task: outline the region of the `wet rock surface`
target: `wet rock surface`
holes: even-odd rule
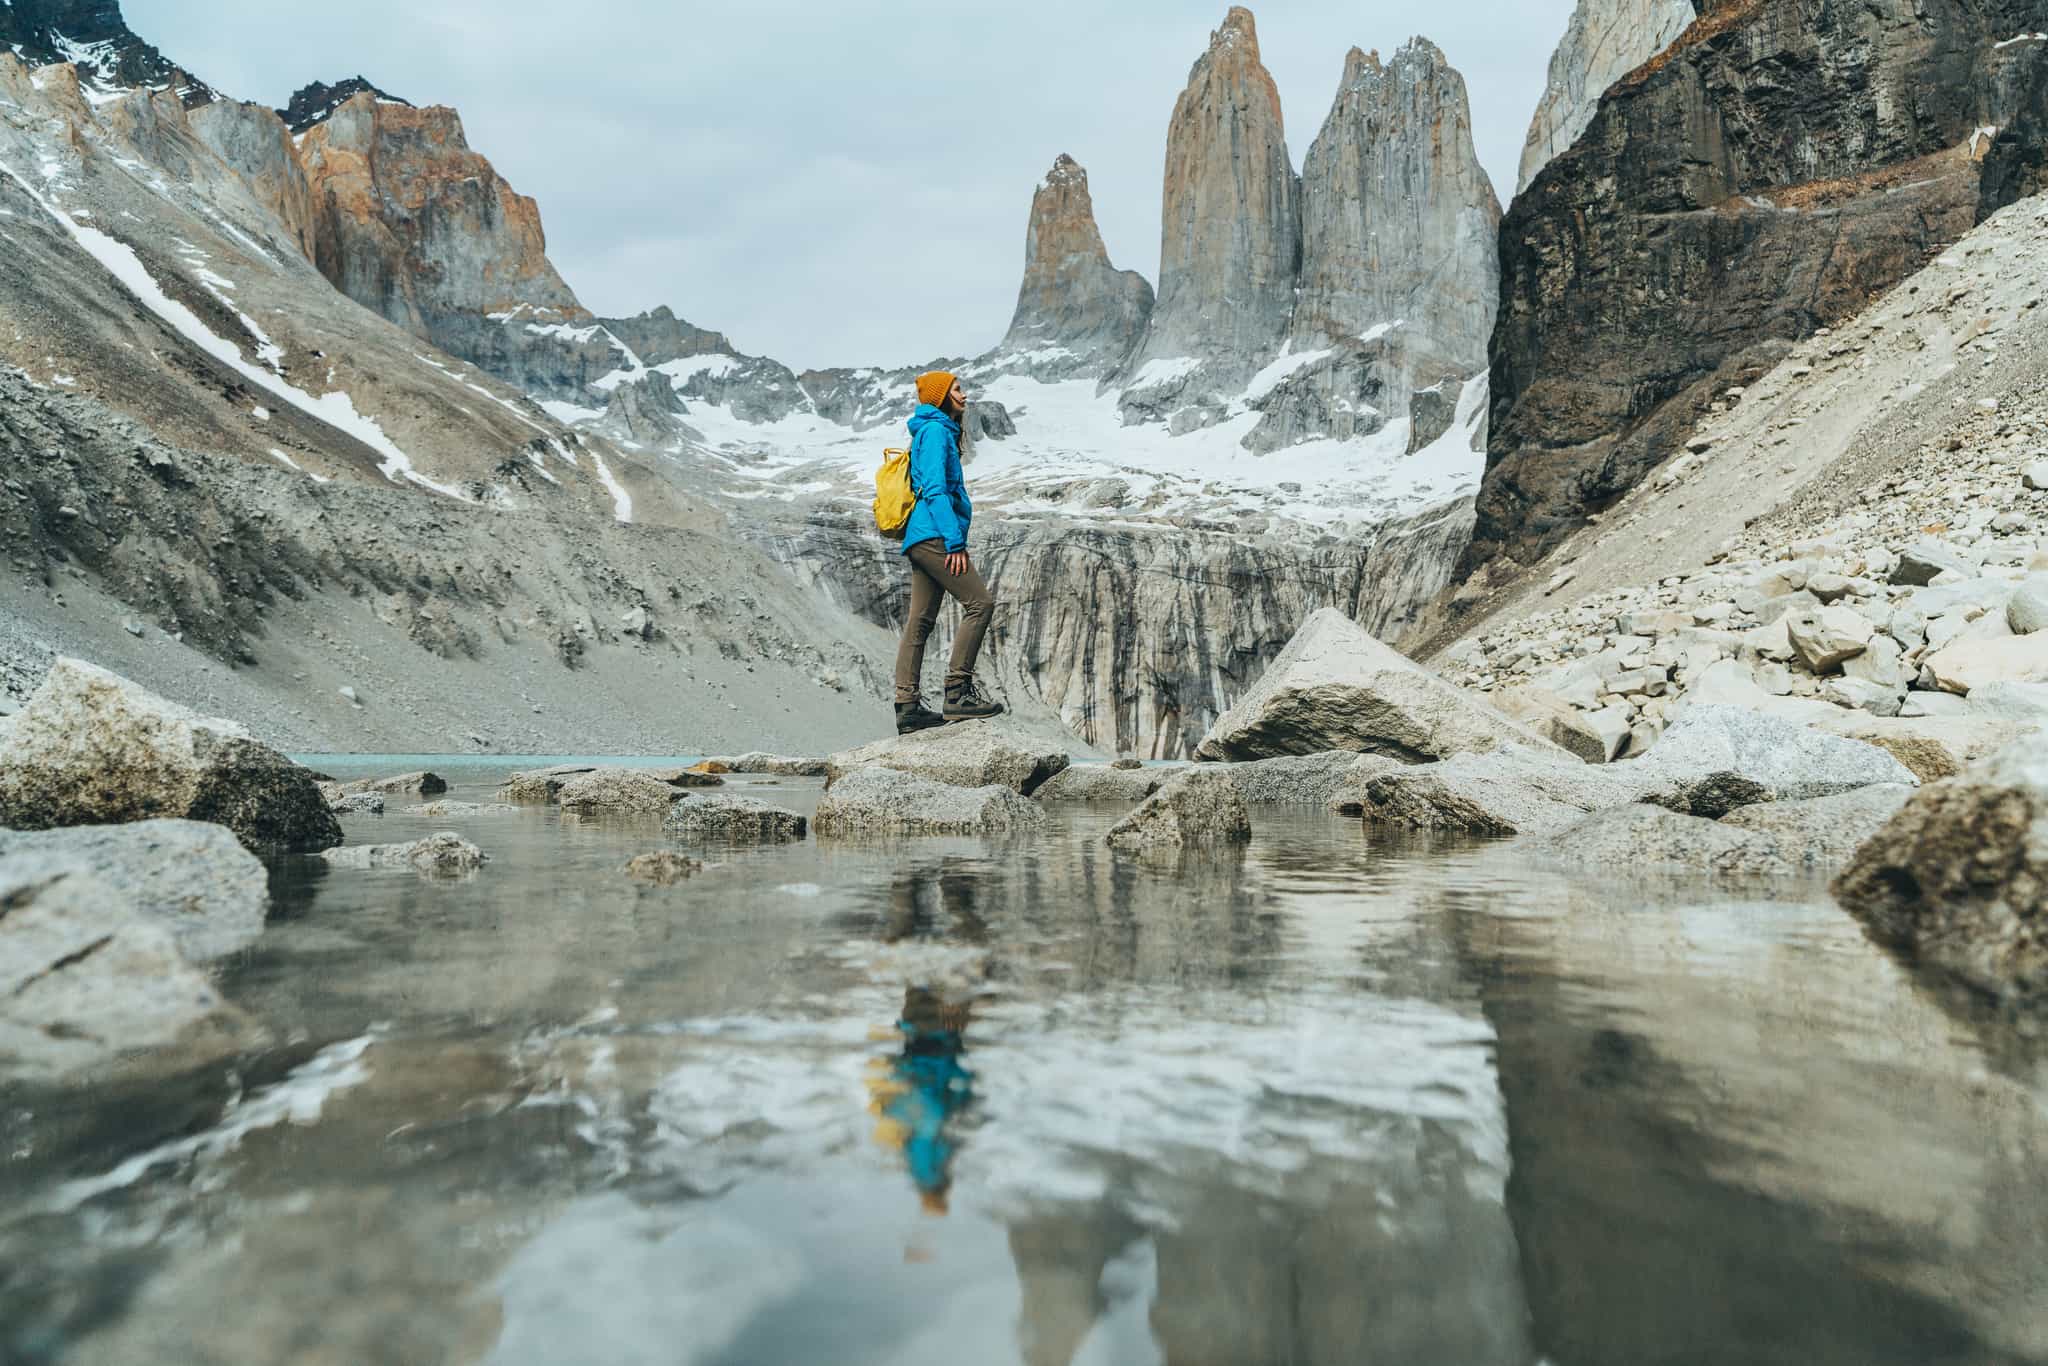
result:
[[[265,868],[225,826],[185,820],[147,820],[118,825],[90,826],[31,833],[0,830],[0,861],[50,868],[66,866],[116,892],[125,909],[167,931],[181,956],[194,963],[207,963],[243,949],[260,935],[271,909]]]
[[[1783,876],[1796,870],[1772,836],[1650,805],[1628,805],[1601,811],[1544,838],[1539,847],[1543,853],[1567,863],[1605,868],[1617,872],[1703,873],[1737,877]]]
[[[678,786],[647,770],[619,768],[600,768],[565,778],[553,799],[564,811],[586,814],[663,814],[684,795]]]
[[[1194,848],[1236,845],[1251,840],[1252,828],[1248,803],[1230,773],[1213,767],[1194,767],[1175,776],[1106,834],[1107,843],[1117,849]]]
[[[809,823],[803,815],[750,797],[719,793],[691,796],[670,808],[663,820],[663,830],[683,838],[754,844],[781,843],[805,838]]]
[[[958,723],[906,736],[893,737],[831,756],[827,762],[828,789],[835,788],[846,776],[862,768],[879,766],[911,774],[945,785],[972,788],[998,784],[1027,797],[1071,763],[1064,748],[1020,731],[999,720]]]
[[[1458,755],[1441,762],[1391,768],[1358,782],[1351,779],[1360,814],[1370,823],[1422,830],[1493,836],[1552,832],[1583,819],[1588,813],[1633,801],[1639,788],[1631,775],[1620,769],[1591,766],[1569,757],[1516,748],[1491,753]]]
[[[201,717],[108,672],[78,660],[60,659],[0,739],[0,823],[18,829],[109,824],[156,818],[188,819],[221,823],[257,852],[312,852],[341,842],[341,829],[311,774],[273,749],[249,738],[236,723]]]
[[[2048,999],[2048,827],[2048,742],[2035,735],[1969,767],[1959,776],[1922,788],[1860,849],[1832,887],[1838,899],[1880,941],[1995,997],[2031,1005]]]
[[[1079,802],[1124,805],[1134,805],[1157,791],[1173,774],[1170,770],[1137,768],[1128,770],[1097,764],[1076,764],[1058,773],[1033,794],[1041,802]]]
[[[1723,825],[1762,834],[1776,840],[1781,854],[1789,865],[1811,869],[1834,869],[1846,864],[1914,796],[1914,788],[1895,784],[1880,784],[1833,796],[1750,805],[1735,810],[1722,818]]]
[[[349,846],[323,851],[321,856],[336,868],[365,869],[408,867],[429,876],[459,876],[473,872],[488,861],[489,855],[454,832],[444,831],[407,843]]]
[[[664,849],[639,855],[628,861],[623,870],[625,876],[634,881],[658,887],[669,887],[682,883],[704,869],[701,862]]]
[[[126,870],[109,865],[100,874],[90,870],[76,855],[53,849],[16,850],[0,863],[0,1077],[46,1080],[73,1079],[118,1066],[138,1050],[174,1050],[194,1063],[225,1054],[253,1041],[257,1031],[179,951],[173,929],[161,916],[133,906],[118,877]]]
[[[1037,834],[1046,827],[1044,810],[1008,785],[957,786],[884,765],[855,768],[834,780],[819,803],[813,825],[820,837],[979,835]]]
[[[1308,755],[1282,757],[1221,766],[1221,771],[1227,773],[1249,804],[1265,803],[1325,806],[1356,765],[1360,757],[1357,752],[1340,750]]]

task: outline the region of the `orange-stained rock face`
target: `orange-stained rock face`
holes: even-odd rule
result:
[[[1064,154],[1059,157],[1034,196],[1027,236],[1025,269],[1016,311],[1001,350],[1048,374],[1098,372],[1121,363],[1141,334],[1154,300],[1150,284],[1134,271],[1118,271],[1111,263],[1094,214],[1086,169]]]
[[[316,263],[334,284],[354,299],[457,355],[472,355],[480,329],[500,327],[488,315],[520,312],[540,325],[584,322],[589,316],[547,259],[545,236],[536,202],[513,191],[485,158],[469,149],[456,111],[445,108],[417,109],[363,93],[298,138],[299,151],[320,218]]]
[[[1232,8],[1195,65],[1170,122],[1164,182],[1164,215],[1158,300],[1144,341],[1131,360],[1131,371],[1142,377],[1149,362],[1162,362],[1158,370],[1182,372],[1188,359],[1201,363],[1203,387],[1239,385],[1277,350],[1291,317],[1301,247],[1299,187],[1287,152],[1278,88],[1262,63],[1253,16],[1242,7]]]

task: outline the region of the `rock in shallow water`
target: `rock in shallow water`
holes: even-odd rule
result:
[[[459,875],[472,872],[488,861],[489,856],[454,832],[439,832],[408,844],[352,846],[324,851],[322,857],[334,866],[342,868],[374,868],[411,867],[426,875]]]
[[[684,881],[703,869],[703,863],[671,851],[664,850],[642,854],[629,861],[622,870],[629,879],[656,886],[672,886]]]
[[[1827,796],[1879,784],[1915,785],[1918,779],[1892,756],[1875,747],[1744,708],[1698,704],[1688,709],[1645,758],[1628,767],[1641,783],[1641,799],[1677,811],[1716,819],[1739,807],[1761,802],[1795,800]]]
[[[386,810],[386,798],[380,793],[355,793],[343,795],[330,795],[330,809],[338,816],[363,815],[383,815]]]
[[[104,670],[78,660],[60,658],[0,741],[0,824],[17,829],[113,824],[156,818],[189,819],[224,824],[256,852],[312,852],[340,843],[343,833],[311,773],[230,722],[201,717]]]
[[[503,803],[482,804],[456,800],[442,800],[403,809],[402,815],[427,819],[440,819],[521,814],[522,808],[518,805]]]
[[[1313,614],[1249,692],[1214,725],[1197,750],[1199,759],[1241,761],[1342,750],[1385,754],[1414,762],[1520,746],[1556,752],[1556,746],[1381,643],[1341,612],[1326,608]]]
[[[431,796],[446,792],[449,786],[445,778],[429,771],[417,771],[404,774],[350,781],[336,784],[340,796],[375,793],[387,796]]]
[[[705,762],[720,765],[727,772],[735,774],[799,777],[822,777],[827,775],[828,761],[822,758],[802,758],[753,752],[744,755],[716,758]]]
[[[1252,833],[1248,806],[1237,784],[1225,770],[1195,767],[1175,776],[1107,834],[1107,842],[1115,848],[1198,847],[1238,844],[1249,841]]]
[[[210,962],[244,947],[260,935],[270,910],[267,870],[224,826],[181,820],[151,820],[120,825],[85,827],[29,833],[0,830],[0,869],[24,860],[52,867],[66,865],[119,891],[124,908],[168,930],[181,954],[192,962]]]
[[[1112,765],[1086,764],[1071,766],[1053,777],[1036,791],[1035,798],[1044,803],[1068,801],[1107,804],[1134,805],[1156,792],[1175,770],[1119,769]]]
[[[1637,789],[1626,769],[1587,765],[1574,759],[1535,752],[1503,751],[1484,755],[1461,755],[1435,764],[1391,767],[1363,782],[1358,812],[1369,822],[1423,830],[1499,836],[1560,830],[1594,811],[1633,801]]]
[[[834,781],[816,808],[815,829],[820,836],[902,835],[972,835],[1033,833],[1044,830],[1047,818],[1039,805],[1006,786],[992,785],[969,788],[946,784],[887,767],[869,767],[852,770]]]
[[[1223,766],[1219,769],[1230,776],[1247,803],[1326,806],[1362,756],[1353,751],[1330,751],[1318,754],[1290,756]]]
[[[836,786],[847,774],[875,765],[911,774],[938,783],[967,788],[998,785],[1028,797],[1053,776],[1069,767],[1070,761],[1063,747],[1031,737],[998,721],[963,722],[907,736],[897,736],[832,756],[827,762],[828,789]]]
[[[1776,876],[1795,871],[1771,836],[1648,805],[1628,805],[1600,811],[1546,837],[1539,848],[1565,862],[1620,871],[1704,873],[1732,876]]]
[[[1857,854],[1832,887],[1837,897],[1880,943],[1903,950],[1994,997],[2035,1005],[2048,1001],[2048,739],[2035,734],[1968,768],[1959,776],[1921,789]]]
[[[1788,865],[1813,869],[1838,867],[1848,862],[1861,846],[1886,824],[1913,795],[1914,788],[1886,783],[1828,797],[1747,805],[1722,818],[1722,825],[1762,834],[1774,840]]]
[[[803,815],[751,798],[726,793],[690,797],[673,805],[663,820],[664,831],[679,836],[736,843],[781,843],[804,839],[809,824]]]
[[[649,771],[623,768],[602,768],[568,778],[557,790],[555,799],[564,811],[591,814],[664,814],[683,794],[681,790]]]
[[[180,1058],[197,1063],[232,1051],[258,1036],[256,1025],[221,998],[211,983],[182,956],[168,926],[131,908],[126,888],[85,871],[68,854],[17,853],[0,866],[0,1077],[59,1081],[121,1063],[135,1050],[176,1047]]]

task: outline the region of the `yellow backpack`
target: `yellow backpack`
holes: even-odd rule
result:
[[[877,527],[884,534],[901,534],[906,527],[917,500],[910,481],[910,451],[892,448],[884,451],[884,460],[876,475],[876,495],[873,506]]]

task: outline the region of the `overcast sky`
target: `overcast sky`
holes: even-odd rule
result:
[[[353,0],[343,5],[283,5],[274,0],[124,0],[131,26],[171,57],[234,96],[280,106],[301,84],[361,74],[403,99],[458,107],[471,144],[542,208],[553,261],[589,308],[608,315],[667,304],[696,324],[725,331],[741,349],[805,366],[909,363],[984,350],[1003,335],[1016,299],[1031,192],[1059,152],[1087,167],[1101,226],[1114,262],[1157,280],[1165,132],[1177,94],[1228,5],[1170,0],[1046,0],[988,6],[906,7],[855,0],[760,0],[717,6],[671,0]],[[1350,46],[1391,52],[1422,28],[1467,77],[1482,159],[1503,199],[1512,193],[1521,143],[1572,0],[1435,0],[1428,7],[1368,0],[1293,0],[1255,7],[1264,57],[1279,85],[1296,169],[1327,112]]]

